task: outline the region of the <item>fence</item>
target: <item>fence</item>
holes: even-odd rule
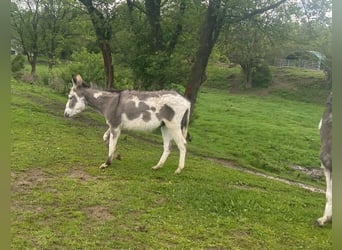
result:
[[[315,61],[298,59],[297,60],[291,59],[277,59],[275,62],[275,66],[280,67],[299,67],[311,69],[318,70],[322,70],[321,67],[321,63],[319,60]]]

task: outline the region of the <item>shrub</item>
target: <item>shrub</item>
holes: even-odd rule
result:
[[[21,54],[19,54],[15,56],[11,62],[11,70],[13,73],[17,73],[22,70],[24,69],[25,57]]]
[[[133,79],[132,70],[128,68],[122,67],[116,67],[115,70],[114,78],[115,82],[115,88],[120,89],[133,89],[134,87],[134,83]]]
[[[72,62],[67,66],[69,66],[65,71],[63,76],[68,78],[63,80],[65,80],[70,82],[71,74],[78,74],[82,75],[82,78],[89,82],[92,82],[102,87],[104,86],[104,76],[105,76],[102,56],[101,54],[88,52],[85,48],[81,48],[80,50],[73,53],[72,58]]]
[[[252,73],[252,83],[253,87],[269,87],[272,83],[272,73],[268,65],[264,64],[261,64],[256,66]]]

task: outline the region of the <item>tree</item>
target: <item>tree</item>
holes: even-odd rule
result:
[[[129,63],[132,67],[138,80],[141,84],[141,88],[160,89],[165,88],[173,76],[169,74],[171,68],[174,60],[180,58],[174,55],[176,47],[183,30],[183,23],[185,12],[188,2],[184,0],[172,1],[150,0],[141,1],[127,0],[128,13],[130,28],[136,32],[130,34],[135,38],[133,39],[134,55]],[[174,75],[176,75],[178,70],[174,69]],[[178,64],[182,65],[181,59]]]
[[[221,51],[232,63],[239,64],[241,67],[244,78],[243,85],[245,89],[258,86],[267,86],[271,83],[270,76],[265,76],[264,80],[268,79],[268,83],[259,82],[258,79],[262,79],[261,73],[269,74],[268,65],[275,55],[280,49],[289,37],[290,30],[288,23],[289,17],[285,17],[286,13],[280,7],[275,11],[252,17],[235,24],[223,27],[221,39],[219,40],[217,44]],[[261,76],[258,78],[254,78],[254,76]],[[271,54],[270,58],[267,57]]]
[[[110,40],[111,42],[113,32],[113,28],[111,24],[114,17],[114,12],[116,5],[116,1],[100,0],[96,1],[90,0],[79,0],[86,8],[91,20],[94,27],[98,45],[101,51],[103,58],[105,73],[105,86],[107,90],[113,89],[114,85],[114,68],[112,60],[112,50]]]
[[[31,75],[33,78],[36,74],[36,67],[38,54],[39,40],[39,25],[41,20],[40,9],[40,0],[19,0],[12,2],[11,9],[11,25],[15,33],[14,35],[20,42],[23,52],[26,56],[31,67]]]
[[[57,48],[61,49],[61,46],[68,35],[69,29],[68,30],[69,23],[73,17],[70,7],[69,1],[65,0],[41,0],[42,10],[41,16],[42,20],[41,24],[42,34],[42,40],[44,45],[44,49],[47,54],[49,60],[48,63],[48,67],[51,69],[54,64],[57,56]]]
[[[315,50],[319,52],[325,56],[325,57],[322,63],[322,68],[326,74],[327,80],[331,85],[332,77],[332,20],[331,16],[332,8],[332,0],[301,0],[302,7],[300,13],[302,18],[300,18],[300,33],[305,42],[301,43],[309,50]]]
[[[201,86],[206,79],[205,71],[207,66],[209,57],[220,33],[223,23],[235,24],[272,9],[276,8],[287,0],[281,0],[276,2],[266,1],[258,1],[256,5],[255,3],[248,5],[248,1],[244,6],[241,1],[237,2],[233,1],[215,0],[209,0],[207,10],[200,33],[199,44],[194,64],[192,67],[190,78],[186,87],[185,95],[191,102],[191,114],[193,112],[197,97],[198,92]]]

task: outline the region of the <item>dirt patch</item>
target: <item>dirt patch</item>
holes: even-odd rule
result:
[[[69,175],[70,178],[80,180],[85,182],[94,180],[98,179],[96,177],[92,176],[81,170],[72,170]]]
[[[12,179],[11,184],[11,191],[14,192],[23,192],[26,190],[31,189],[36,186],[44,182],[50,178],[48,174],[44,173],[41,169],[37,168],[32,168],[24,172],[19,175],[13,172],[11,174]]]
[[[324,175],[323,170],[322,168],[318,169],[311,168],[307,167],[299,166],[300,165],[296,165],[292,166],[289,166],[293,169],[297,171],[305,174],[309,176],[314,180],[324,180]]]
[[[22,192],[23,193],[30,192],[34,188],[38,186],[42,185],[46,182],[52,178],[48,174],[43,172],[40,168],[33,168],[26,171],[18,173],[13,171],[11,173],[11,191],[12,195],[20,196]],[[11,200],[11,210],[16,211],[14,210],[27,211],[33,214],[38,214],[45,210],[41,205],[30,204],[26,202],[21,199],[16,198]]]
[[[87,217],[88,217],[95,220],[102,221],[109,221],[115,218],[114,217],[111,213],[110,214],[109,208],[103,206],[97,205],[99,206],[94,206],[85,208],[84,211]]]
[[[25,192],[25,190],[29,190],[41,184],[53,179],[54,178],[56,178],[56,176],[53,177],[39,168],[32,168],[28,170],[21,173],[11,172],[11,191],[15,193],[16,192]],[[98,179],[95,177],[90,175],[84,171],[76,169],[72,170],[71,171],[71,172],[67,174],[67,176],[73,179],[80,180],[85,182],[94,180]]]
[[[167,199],[163,197],[158,198],[156,201],[155,199],[155,204],[159,205],[160,206],[166,203]]]
[[[231,186],[234,188],[240,190],[247,190],[260,191],[258,192],[262,191],[266,191],[265,190],[259,187],[247,185],[246,184],[244,185],[236,184]]]
[[[281,178],[269,175],[242,167],[235,164],[231,161],[223,159],[221,159],[206,157],[206,159],[221,164],[222,166],[238,170],[242,172],[248,173],[254,175],[263,177],[269,179],[284,183],[293,186],[299,187],[313,192],[320,193],[324,193],[326,192],[322,189],[309,185]]]

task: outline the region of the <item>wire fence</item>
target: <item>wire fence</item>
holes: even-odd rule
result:
[[[322,70],[321,66],[322,66],[320,61],[316,61],[297,59],[298,60],[291,59],[293,60],[285,59],[277,59],[275,62],[275,66],[280,67],[300,67],[310,69],[318,70]]]

